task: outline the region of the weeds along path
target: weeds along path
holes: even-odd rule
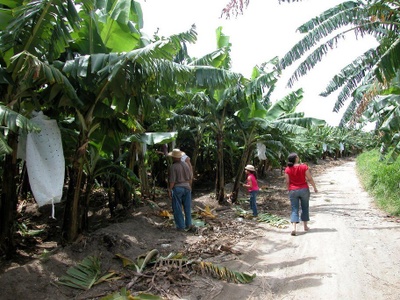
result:
[[[242,242],[239,246],[243,251],[240,261],[233,263],[233,268],[246,265],[250,273],[257,273],[257,278],[248,286],[243,286],[240,292],[238,287],[225,286],[214,299],[322,299],[326,300],[349,299],[385,299],[390,300],[399,299],[400,291],[400,224],[374,207],[372,200],[359,184],[355,169],[355,162],[351,161],[329,169],[324,174],[314,177],[320,193],[312,193],[310,205],[310,232],[305,233],[300,230],[297,236],[290,236],[290,229],[275,229],[271,227],[257,224],[255,230],[258,237]],[[240,293],[243,298],[237,298]]]

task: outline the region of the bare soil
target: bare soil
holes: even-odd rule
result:
[[[13,261],[0,261],[0,299],[100,299],[127,287],[133,296],[143,292],[160,296],[164,299],[369,299],[399,299],[400,289],[400,219],[388,216],[375,207],[372,200],[360,185],[355,170],[355,162],[352,157],[336,160],[321,160],[315,165],[309,165],[320,193],[312,193],[310,207],[311,216],[310,231],[306,233],[300,230],[297,236],[290,236],[291,227],[277,227],[253,218],[242,212],[250,210],[245,191],[240,195],[239,205],[219,206],[213,197],[212,191],[195,186],[193,194],[193,210],[207,226],[198,228],[198,232],[176,232],[171,218],[161,216],[160,212],[172,209],[163,190],[152,200],[131,211],[120,211],[119,218],[105,218],[106,210],[93,210],[91,221],[92,232],[80,237],[76,243],[65,247],[59,245],[60,223],[50,218],[50,207],[39,209],[30,201],[20,203],[20,221],[27,225],[27,229],[45,229],[44,233],[29,237],[20,235],[18,255]],[[156,248],[162,257],[172,253],[181,253],[185,258],[207,262],[236,271],[256,276],[252,282],[244,285],[217,279],[185,266],[148,267],[141,273],[124,268],[117,254],[133,259]],[[74,266],[88,256],[100,257],[102,272],[114,271],[119,279],[98,284],[87,290],[74,289],[57,283],[70,267]],[[262,189],[257,199],[259,212],[272,214],[288,220],[291,212],[281,170],[272,170],[260,181]],[[203,215],[208,206],[215,217]],[[243,208],[239,214],[237,207]]]

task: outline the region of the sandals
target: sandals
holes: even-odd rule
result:
[[[296,231],[292,231],[291,234],[291,236],[296,236]]]

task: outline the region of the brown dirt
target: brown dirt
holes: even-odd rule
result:
[[[18,255],[13,261],[2,261],[0,267],[1,299],[100,299],[127,286],[133,295],[144,292],[161,296],[166,299],[396,299],[400,293],[399,270],[400,225],[395,218],[388,217],[373,206],[368,196],[361,188],[354,171],[354,159],[348,158],[335,161],[327,160],[320,161],[310,167],[320,192],[312,195],[310,232],[293,237],[289,236],[290,228],[279,228],[238,213],[233,206],[218,206],[210,190],[193,189],[193,211],[199,213],[208,205],[216,218],[202,218],[206,223],[206,227],[200,227],[197,233],[178,232],[174,229],[172,220],[158,215],[161,210],[170,210],[170,205],[164,193],[160,193],[156,200],[129,212],[120,211],[120,218],[106,219],[107,223],[94,221],[104,219],[105,210],[95,211],[91,223],[92,228],[98,228],[67,247],[59,246],[59,221],[49,219],[50,213],[49,208],[38,209],[32,202],[20,204],[21,219],[30,230],[44,228],[46,233],[33,237],[21,237]],[[168,266],[149,267],[141,274],[123,267],[116,253],[133,259],[156,248],[163,257],[171,253],[182,253],[186,258],[205,261],[237,271],[257,275],[250,284],[239,284],[218,280],[189,268],[174,265]],[[112,270],[119,276],[118,280],[101,283],[85,291],[64,286],[57,283],[67,270],[89,256],[100,256],[103,272]],[[281,170],[271,170],[265,179],[260,180],[262,189],[258,197],[259,213],[270,213],[288,220],[290,208]],[[247,196],[243,190],[238,206],[249,211]]]

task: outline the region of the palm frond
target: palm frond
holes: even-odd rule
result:
[[[388,48],[387,50],[381,57],[377,67],[374,73],[377,79],[381,82],[387,82],[396,76],[400,63],[400,38],[397,38]]]
[[[379,55],[376,49],[369,49],[362,55],[358,57],[342,69],[338,74],[333,77],[326,87],[324,92],[320,93],[320,96],[326,97],[337,90],[347,82],[352,81],[358,84],[363,78],[366,74],[366,70],[370,69],[377,62]],[[361,80],[359,79],[361,76]]]
[[[400,61],[400,50],[398,22],[398,4],[391,1],[347,1],[328,10],[299,27],[300,33],[307,33],[283,58],[280,63],[281,68],[285,68],[304,56],[306,57],[299,65],[289,79],[287,85],[292,86],[300,77],[305,75],[319,63],[328,52],[332,48],[344,37],[353,32],[357,38],[368,35],[374,37],[380,45],[374,49],[370,49],[342,69],[329,83],[320,96],[327,96],[340,89],[337,100],[334,107],[334,111],[338,112],[349,98],[354,97],[347,109],[341,121],[341,126],[350,120],[356,120],[367,107],[375,92],[369,89],[359,89],[359,87],[373,84],[376,80],[385,87],[397,74]],[[365,95],[359,96],[363,90]],[[307,51],[312,51],[307,56]]]
[[[348,19],[347,14],[348,9],[352,11],[360,5],[355,1],[347,1],[338,5],[323,12],[323,13],[300,26],[297,30],[301,33],[305,33],[309,32],[318,27],[325,22],[328,21],[330,22],[324,26],[336,29],[338,23],[342,23],[344,19]]]
[[[329,51],[335,47],[340,39],[344,39],[344,34],[340,33],[319,46],[309,55],[308,55],[304,61],[302,61],[290,77],[287,84],[288,87],[292,87],[297,80],[301,77],[305,75],[318,64]]]
[[[305,37],[295,44],[289,52],[281,59],[280,64],[281,68],[284,69],[292,64],[303,56],[307,52],[316,46],[320,41],[328,36],[334,31],[352,23],[352,17],[356,15],[356,9],[359,5],[351,7],[354,2],[350,1],[343,5],[338,5],[321,14],[319,17],[315,18],[299,27],[299,31],[303,33],[305,32],[309,32]],[[334,38],[324,44],[317,53],[321,54],[323,51],[327,51],[327,46],[335,44],[338,39],[344,36],[340,33]],[[318,56],[316,53],[314,57]],[[347,6],[350,5],[350,8]]]

